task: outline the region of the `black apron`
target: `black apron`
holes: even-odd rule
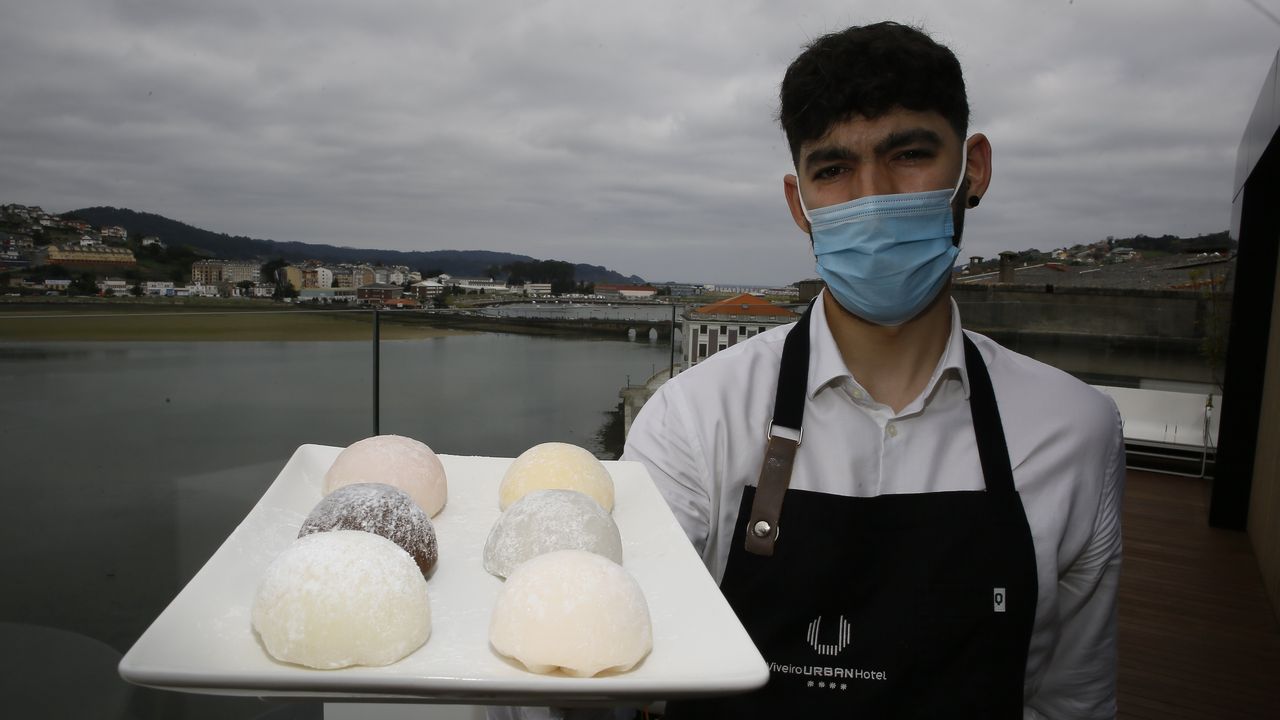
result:
[[[741,696],[669,703],[668,718],[779,718],[792,717],[1021,719],[1026,661],[1034,620],[1038,585],[1033,540],[1013,478],[998,409],[986,366],[973,342],[964,337],[971,413],[987,490],[852,497],[786,488],[798,444],[773,432],[778,425],[800,432],[807,384],[810,307],[785,342],[768,448],[757,487],[744,487],[732,545],[721,589],[771,669],[766,687]]]

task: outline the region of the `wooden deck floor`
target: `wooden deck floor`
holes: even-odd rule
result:
[[[1133,719],[1280,719],[1280,625],[1265,593],[1256,561],[1246,533],[1210,528],[1207,523],[1209,485],[1207,481],[1136,471],[1128,472],[1123,519],[1125,551],[1120,594],[1119,641],[1119,717]]]

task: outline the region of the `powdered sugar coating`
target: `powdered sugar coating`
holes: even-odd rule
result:
[[[422,645],[430,635],[431,617],[426,581],[408,554],[386,538],[362,531],[338,530],[312,534],[296,540],[267,567],[251,611],[252,624],[269,653],[278,660],[320,669],[331,669],[357,665],[381,666],[396,662]]]
[[[324,480],[324,491],[326,495],[341,487],[353,484],[374,482],[387,484],[405,491],[431,518],[439,513],[446,501],[447,485],[443,464],[428,446],[414,439],[395,435],[382,435],[364,439],[350,445],[340,453],[326,474]]]
[[[641,588],[631,575],[619,565],[594,553],[578,550],[563,550],[534,557],[514,570],[499,593],[490,622],[490,643],[497,653],[517,660],[534,673],[548,673],[558,669],[576,677],[588,677],[610,670],[624,672],[638,664],[652,649],[652,631],[648,606]]]
[[[504,476],[499,489],[500,508],[505,510],[526,494],[537,490],[552,489],[566,489],[585,493],[611,513],[614,502],[614,488],[611,476],[601,462],[585,449],[571,444],[555,442],[548,442],[531,447],[513,461]]]
[[[492,528],[485,545],[483,559],[485,570],[504,579],[519,565],[532,558],[553,551],[569,549],[583,550],[601,555],[621,565],[623,559],[620,533],[611,515],[589,496],[576,491],[553,489],[531,492],[510,506]]]
[[[424,576],[428,575],[438,560],[437,540],[433,525],[423,510],[403,490],[381,483],[359,483],[339,488],[318,503],[302,524],[298,537],[333,530],[359,530],[376,534],[389,539],[410,554]]]

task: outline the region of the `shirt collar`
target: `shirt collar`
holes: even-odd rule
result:
[[[838,385],[844,377],[856,381],[845,365],[826,320],[823,298],[825,291],[815,300],[810,322],[810,356],[807,386],[808,399],[812,400],[824,389]],[[969,398],[969,385],[965,364],[965,356],[959,311],[955,299],[951,299],[951,326],[948,340],[941,357],[921,397],[931,398],[939,381],[953,369],[960,380],[965,398]]]

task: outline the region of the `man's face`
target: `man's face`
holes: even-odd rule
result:
[[[809,228],[796,196],[797,186],[806,208],[811,210],[868,196],[930,191],[955,187],[960,177],[961,139],[939,112],[923,112],[897,108],[873,120],[860,116],[834,125],[823,137],[802,144],[798,158],[797,176],[787,176],[784,181],[787,198],[797,225],[807,233]],[[966,174],[971,186],[955,199],[958,204],[964,202],[968,194],[985,192],[990,166],[990,146],[981,134],[968,139],[969,152]]]

